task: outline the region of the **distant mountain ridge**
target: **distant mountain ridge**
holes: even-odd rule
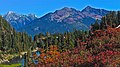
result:
[[[26,20],[23,22],[23,19],[21,23],[22,23],[21,27],[18,29],[17,29],[18,31],[27,32],[29,34],[34,36],[35,35],[41,33],[49,32],[52,33],[64,32],[68,31],[72,31],[73,29],[74,28],[82,30],[86,30],[89,29],[90,24],[95,22],[96,19],[100,20],[102,17],[103,16],[109,13],[110,11],[102,9],[98,9],[88,6],[81,11],[77,10],[73,8],[71,8],[65,7],[52,13],[52,12],[45,15],[39,18],[36,17],[32,15],[33,19],[31,20],[29,21],[31,22],[26,22],[29,19],[25,19],[26,17],[28,18],[29,16],[24,17],[22,17]],[[6,19],[7,19],[8,23],[9,21],[13,26],[14,28],[14,26],[11,21],[9,19],[9,18],[5,18],[7,17],[6,16],[3,17]],[[15,18],[13,18],[11,19],[15,20]],[[24,24],[25,21],[25,25]],[[11,14],[10,16],[11,17]],[[7,16],[8,17],[10,17],[8,16]]]
[[[38,18],[34,15],[36,14],[30,14],[26,15],[18,14],[12,11],[9,11],[8,13],[3,16],[3,18],[4,18],[16,29],[18,29],[28,24],[34,20]]]

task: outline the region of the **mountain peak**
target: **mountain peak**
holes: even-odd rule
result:
[[[91,6],[87,6],[86,9],[88,9],[93,8]]]
[[[65,7],[60,10],[71,10],[71,8],[67,7]]]
[[[67,7],[65,7],[60,10],[69,11],[78,11],[76,9]]]
[[[10,11],[6,14],[10,15],[8,14],[14,14],[16,12]]]
[[[28,16],[33,17],[38,17],[34,14],[28,14]]]
[[[96,9],[90,6],[88,6],[86,7],[82,10],[82,12],[87,11],[93,10]]]
[[[59,10],[57,10],[53,13],[61,14],[65,15],[66,13],[70,13],[68,14],[78,12],[76,9],[67,7],[65,7]]]
[[[97,9],[90,6],[87,6],[86,8],[81,11],[84,15],[94,18],[96,18],[101,19],[102,17],[103,16],[109,13],[109,11],[102,9]]]
[[[56,12],[60,11],[64,11],[67,12],[72,11],[72,8],[67,7],[63,7],[62,9],[54,11]]]

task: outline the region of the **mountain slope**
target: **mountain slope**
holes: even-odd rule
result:
[[[81,11],[84,15],[91,17],[95,19],[101,19],[102,17],[103,16],[109,13],[109,11],[102,9],[98,9],[88,6],[86,8]]]
[[[73,8],[71,8],[65,7],[59,10],[54,11],[56,12],[46,14],[46,15],[38,19],[34,20],[31,24],[25,25],[26,26],[18,30],[26,32],[31,35],[35,35],[36,34],[48,32],[53,33],[61,32],[72,31],[74,27],[75,28],[77,29],[84,30],[89,29],[90,24],[95,22],[96,19],[101,19],[102,15],[103,17],[104,15],[109,13],[109,11],[101,9],[96,9],[89,6],[86,7],[86,8],[81,11],[77,10]]]
[[[16,30],[4,19],[1,15],[0,17],[0,51],[4,51],[3,52],[5,51],[10,53],[22,51],[26,50],[26,47],[30,48],[28,47],[31,45],[32,41],[31,42],[32,38],[25,33],[21,32],[16,32]],[[30,43],[28,46],[27,43]]]
[[[22,27],[23,27],[28,24],[32,21],[38,18],[33,14],[24,15],[15,13],[16,12],[9,11],[8,13],[3,16],[13,27],[17,30]]]

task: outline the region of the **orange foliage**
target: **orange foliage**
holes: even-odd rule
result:
[[[39,57],[43,58],[47,55],[44,53],[43,53],[39,55],[41,56]]]
[[[43,67],[52,67],[51,63],[52,64],[56,66],[55,67],[59,65],[61,65],[61,67],[71,67],[75,65],[76,64],[83,65],[81,64],[88,62],[86,63],[90,62],[88,63],[94,63],[94,62],[96,63],[91,65],[95,65],[91,67],[97,67],[99,66],[99,62],[101,62],[103,66],[104,65],[108,64],[112,65],[119,64],[120,62],[120,53],[119,51],[109,50],[105,48],[113,48],[112,44],[113,46],[114,45],[115,46],[114,42],[113,44],[110,41],[107,43],[102,42],[105,43],[100,45],[95,45],[95,48],[94,45],[91,45],[92,44],[100,44],[95,42],[97,41],[94,42],[95,39],[104,40],[102,41],[107,40],[111,38],[108,36],[113,36],[117,34],[119,31],[120,33],[120,28],[111,28],[109,27],[105,30],[97,30],[93,32],[96,36],[92,37],[92,41],[90,38],[86,38],[86,41],[85,42],[81,42],[78,38],[77,40],[80,44],[81,45],[80,47],[76,47],[70,50],[66,50],[65,52],[61,52],[61,54],[58,50],[57,45],[52,45],[50,46],[48,51],[44,52],[46,51],[43,49],[39,49],[42,53],[41,55],[40,53],[40,58],[44,61],[40,61],[38,62],[42,64],[39,65],[43,66],[41,65],[47,65]],[[87,49],[86,46],[88,45],[90,45]],[[69,66],[64,66],[67,65]],[[87,43],[91,43],[89,44]],[[97,50],[98,48],[98,52]],[[36,54],[35,55],[36,57]]]

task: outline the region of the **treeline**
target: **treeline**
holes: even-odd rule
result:
[[[120,11],[115,12],[117,11],[111,11],[111,12],[103,17],[102,18],[100,24],[97,19],[96,22],[93,24],[91,24],[91,28],[92,26],[91,30],[94,31],[100,29],[104,30],[105,29],[108,27],[110,27],[114,28],[118,26],[119,24],[120,26]]]
[[[54,34],[46,33],[45,35],[41,33],[40,34],[35,36],[34,39],[34,40],[37,45],[37,47],[38,47],[48,50],[49,46],[52,45],[57,45],[59,49],[65,51],[63,50],[70,49],[71,49],[79,45],[78,39],[79,40],[80,38],[82,42],[85,42],[85,39],[88,37],[89,31],[75,30],[72,32],[65,32],[64,34],[58,33]]]
[[[0,16],[0,49],[1,51],[5,51],[11,53],[19,52],[26,51],[29,47],[34,45],[34,42],[32,41],[32,37],[29,36],[25,33],[16,32],[14,28],[10,26],[10,25],[6,20],[1,17],[3,16]]]

